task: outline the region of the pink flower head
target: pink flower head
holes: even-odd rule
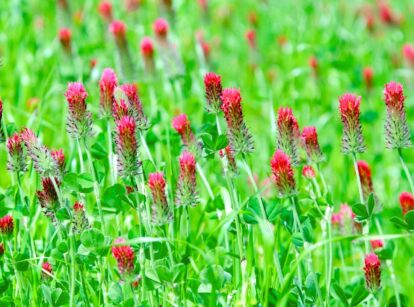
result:
[[[205,93],[207,104],[207,111],[213,113],[217,113],[221,110],[221,106],[222,102],[221,99],[222,91],[221,76],[211,72],[205,75],[204,78]]]
[[[379,9],[380,13],[381,20],[383,23],[392,25],[393,24],[397,24],[398,22],[397,18],[395,17],[391,7],[389,5],[386,1],[379,1],[378,4]]]
[[[114,95],[114,91],[118,83],[117,77],[114,71],[110,68],[104,68],[99,84],[100,90],[100,105],[101,111],[104,116],[108,116],[111,114],[112,106],[115,101]]]
[[[20,137],[24,144],[29,157],[30,157],[33,162],[34,169],[43,177],[54,176],[60,176],[60,171],[59,167],[56,162],[52,157],[50,150],[41,144],[37,137],[35,135],[32,130],[26,128],[20,133]]]
[[[331,222],[333,226],[340,226],[342,224],[341,215],[340,213],[334,213],[331,218]]]
[[[125,5],[127,12],[132,12],[138,9],[141,2],[141,0],[125,0]]]
[[[112,11],[112,5],[110,1],[104,0],[100,2],[98,6],[98,10],[102,18],[107,22],[111,22],[113,18]]]
[[[155,71],[154,52],[154,45],[151,39],[147,37],[144,37],[141,41],[140,47],[141,49],[141,53],[143,58],[145,71],[149,73],[153,73]]]
[[[141,41],[140,47],[142,56],[145,58],[153,58],[154,52],[154,45],[152,41],[149,37],[144,37]]]
[[[51,155],[53,159],[56,163],[61,175],[60,177],[64,174],[65,170],[65,157],[63,151],[63,149],[58,149],[60,150],[53,150],[51,151]]]
[[[130,111],[127,104],[124,99],[119,99],[119,102],[115,100],[115,101],[112,108],[112,114],[115,120],[119,120],[123,117],[125,116],[129,116],[131,112]]]
[[[365,67],[363,70],[363,77],[367,90],[370,90],[372,88],[373,80],[373,69],[370,67]]]
[[[73,229],[74,233],[80,233],[84,230],[88,228],[89,228],[89,222],[86,216],[85,211],[84,205],[80,202],[78,201],[77,200],[73,206]]]
[[[380,286],[381,282],[381,267],[380,269],[381,264],[379,259],[377,255],[373,253],[369,254],[365,257],[365,264],[364,268],[366,285],[368,289],[372,291],[376,291]]]
[[[364,139],[362,133],[362,129],[360,121],[360,104],[361,98],[356,96],[352,94],[347,93],[339,98],[339,109],[343,126],[342,150],[345,154],[365,152]]]
[[[224,149],[220,150],[219,153],[221,157],[226,159],[227,163],[227,167],[233,174],[237,174],[238,170],[237,169],[237,164],[234,156],[234,152],[230,145],[227,145]]]
[[[249,45],[251,49],[255,49],[256,47],[256,32],[253,30],[248,30],[245,35]]]
[[[238,89],[231,88],[227,88],[222,91],[221,99],[222,103],[221,108],[223,110],[226,121],[227,122],[229,143],[236,154],[241,153],[246,154],[252,152],[254,148],[252,136],[246,125],[244,121],[242,108],[241,103],[242,98]]]
[[[412,194],[408,192],[402,192],[400,195],[399,200],[403,215],[407,214],[409,211],[413,211],[414,209],[414,198]]]
[[[139,174],[139,170],[141,164],[139,160],[138,149],[138,143],[136,137],[136,126],[135,122],[133,118],[129,116],[125,116],[116,122],[116,149],[118,160],[118,167],[119,175],[127,178]]]
[[[75,213],[83,212],[84,210],[84,206],[83,204],[79,202],[75,202],[74,206],[73,207]]]
[[[144,130],[149,128],[149,124],[148,120],[143,111],[143,107],[138,95],[137,85],[133,84],[125,84],[120,86],[120,88],[125,95],[127,99],[126,99],[129,110],[130,108],[131,115],[134,119],[137,125],[137,129]]]
[[[71,41],[72,35],[70,29],[66,28],[60,28],[58,36],[59,36],[59,40],[65,52],[70,53],[71,51]]]
[[[199,6],[203,12],[206,12],[208,9],[208,0],[198,0],[198,2]]]
[[[296,191],[296,187],[294,175],[289,156],[280,149],[277,149],[270,163],[273,176],[276,186],[280,196],[284,197],[293,195]]]
[[[121,275],[128,274],[132,273],[134,269],[134,264],[135,254],[133,250],[130,246],[126,245],[119,245],[117,246],[113,246],[112,249],[112,253],[117,262],[119,271]],[[115,240],[115,244],[120,244],[125,243],[125,240],[121,238],[117,238],[119,239]]]
[[[168,206],[166,195],[166,182],[164,178],[164,174],[162,172],[153,173],[149,174],[148,181],[148,185],[150,189],[152,196],[153,203],[152,210],[152,218],[154,223],[161,225],[168,221],[169,217]]]
[[[43,190],[37,191],[36,194],[39,201],[41,207],[45,215],[54,223],[56,222],[56,213],[60,206],[58,195],[52,181],[50,177],[44,177],[41,182]],[[59,188],[60,182],[56,179],[56,183]]]
[[[361,160],[357,162],[357,166],[360,179],[361,187],[362,185],[363,195],[366,200],[367,200],[370,194],[374,193],[374,190],[372,180],[371,170],[369,166],[366,162]]]
[[[302,170],[302,174],[305,178],[310,179],[316,178],[315,177],[315,171],[312,166],[308,165],[305,165]]]
[[[276,124],[277,126],[277,148],[280,149],[289,155],[290,158],[293,165],[297,165],[299,162],[298,152],[297,148],[299,141],[300,136],[299,127],[296,119],[293,114],[292,109],[286,107],[280,107],[278,112],[278,116]]]
[[[10,215],[6,215],[0,219],[0,232],[5,235],[10,235],[13,233],[14,227],[14,220],[12,216]]]
[[[78,82],[74,82],[68,84],[67,90],[64,96],[66,97],[68,103],[68,107],[69,111],[67,118],[67,131],[73,138],[78,139],[91,135],[92,131],[92,118],[90,112],[87,111],[86,99],[88,95],[82,83]]]
[[[127,45],[126,44],[126,26],[124,22],[117,20],[113,20],[109,27],[109,30],[113,35],[116,43],[119,47]]]
[[[318,60],[316,56],[311,56],[309,59],[309,67],[313,70],[311,71],[315,74],[319,73],[318,72],[319,65]]]
[[[153,24],[153,30],[155,34],[158,39],[166,39],[168,32],[169,27],[168,23],[165,19],[161,18],[158,18]]]
[[[197,31],[196,34],[196,39],[203,53],[204,59],[207,61],[209,61],[211,51],[211,47],[209,43],[204,39],[202,31]]]
[[[198,198],[196,187],[196,161],[194,155],[188,151],[184,151],[179,159],[180,167],[180,172],[177,189],[176,196],[176,202],[177,206],[192,206],[196,205]]]
[[[50,263],[48,262],[44,262],[42,265],[42,277],[45,278],[51,278],[52,272],[52,267]]]
[[[332,216],[332,225],[340,226],[339,227],[340,229],[343,234],[348,234],[354,232],[360,233],[362,225],[361,224],[354,221],[355,215],[352,210],[351,207],[346,204],[342,204],[338,213],[334,213]]]
[[[381,240],[371,240],[370,243],[373,250],[379,249],[383,247],[383,241]]]
[[[386,147],[392,149],[399,149],[409,147],[411,146],[410,133],[406,118],[405,105],[404,107],[405,98],[402,85],[398,83],[392,81],[385,85],[384,94],[384,98],[386,106],[387,112],[385,127]]]
[[[6,146],[9,154],[8,169],[13,172],[25,172],[27,167],[26,162],[26,155],[24,151],[24,145],[22,140],[19,134],[15,132],[7,141],[7,142]]]
[[[317,163],[321,162],[323,159],[323,155],[320,149],[317,132],[315,127],[311,126],[307,127],[304,127],[302,134],[302,143],[305,150],[307,154],[308,159],[310,162]]]
[[[403,55],[406,60],[409,64],[414,65],[414,45],[407,43],[405,44],[404,45],[402,50],[403,54]]]
[[[190,122],[186,114],[181,114],[172,119],[172,125],[173,127],[181,137],[183,144],[187,147],[194,145],[195,141],[195,137],[192,131],[190,124]]]

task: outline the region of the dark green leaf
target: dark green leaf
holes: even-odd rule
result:
[[[345,306],[348,306],[348,299],[346,294],[343,290],[337,283],[333,283],[332,286],[334,294],[338,297]]]
[[[84,231],[81,235],[81,239],[80,237],[82,243],[86,248],[95,249],[99,248],[103,245],[104,241],[104,236],[100,230],[96,229],[92,228],[94,229],[88,229]]]
[[[356,306],[362,302],[368,297],[369,293],[366,289],[365,286],[359,286],[355,288],[353,292],[350,305],[352,306]]]

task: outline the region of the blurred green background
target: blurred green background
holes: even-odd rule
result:
[[[342,155],[340,149],[342,126],[339,119],[337,98],[347,91],[362,96],[362,123],[368,149],[360,158],[368,162],[372,169],[375,190],[384,208],[381,221],[387,233],[400,232],[389,222],[388,217],[400,214],[398,195],[409,188],[395,152],[385,149],[384,130],[385,108],[382,93],[384,84],[392,80],[404,84],[409,126],[413,127],[414,109],[414,69],[403,57],[402,48],[405,43],[414,43],[414,4],[411,0],[390,1],[399,24],[390,25],[381,22],[377,1],[245,0],[208,1],[208,14],[203,12],[197,1],[174,1],[173,17],[161,9],[159,1],[142,0],[137,10],[127,11],[124,1],[112,1],[114,18],[126,22],[129,50],[134,62],[134,78],[127,80],[120,75],[120,64],[114,41],[108,30],[108,25],[99,14],[96,0],[70,1],[70,11],[66,12],[58,6],[57,1],[12,0],[0,2],[0,95],[4,103],[4,120],[19,129],[27,126],[38,132],[43,142],[48,146],[69,151],[74,147],[65,130],[66,102],[63,95],[68,81],[83,81],[89,94],[88,105],[96,117],[99,104],[99,92],[98,81],[103,68],[112,66],[119,75],[119,82],[137,81],[145,112],[154,125],[147,137],[158,162],[168,161],[168,152],[172,150],[175,161],[179,153],[178,142],[171,127],[171,118],[179,112],[188,113],[194,129],[200,133],[209,119],[204,110],[204,93],[202,79],[205,72],[214,71],[222,76],[223,86],[240,88],[247,125],[253,132],[256,150],[251,156],[253,170],[262,182],[270,175],[269,160],[274,151],[276,134],[274,122],[277,110],[281,106],[291,106],[300,126],[315,125],[318,130],[321,147],[326,156],[323,171],[331,189],[336,208],[342,203],[355,203],[359,197],[351,159]],[[153,36],[152,22],[160,16],[168,17],[171,29],[168,36],[176,46],[184,64],[184,74],[178,78],[180,86],[177,99],[169,86],[169,72],[164,71],[156,48],[157,76],[149,81],[143,71],[139,42],[145,36]],[[414,268],[412,239],[399,240],[395,265],[399,282],[407,294],[412,289]],[[209,160],[205,164],[206,173],[214,188],[218,189],[223,181],[218,161]],[[58,32],[63,26],[72,30],[73,57],[66,56],[59,43]],[[0,189],[6,189],[11,179],[5,171],[6,153],[3,145],[0,149]],[[196,36],[197,31],[202,31],[204,39],[210,46],[210,60],[205,63]],[[363,80],[363,70],[366,66],[373,69],[373,87],[368,90]],[[257,48],[252,51],[245,36],[248,30],[256,31]],[[240,193],[245,196],[250,195],[245,176],[237,179]],[[410,168],[413,171],[413,148],[403,151]],[[174,137],[171,149],[166,145],[165,136],[169,130]],[[369,30],[366,24],[367,13],[374,17],[373,29]],[[318,70],[314,72],[309,64],[311,57],[317,58]],[[169,177],[174,176],[175,163],[169,171]],[[96,59],[96,66],[92,69],[90,63]],[[353,270],[361,271],[362,264]]]

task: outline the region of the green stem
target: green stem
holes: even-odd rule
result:
[[[299,217],[296,206],[296,202],[295,197],[291,197],[292,208],[293,212],[294,219],[298,227],[299,232],[302,238],[303,242],[305,251],[306,249],[306,242],[302,226]],[[307,254],[308,269],[313,278],[315,283],[318,296],[318,298],[322,303],[322,296],[320,290],[319,284],[317,278],[317,277],[313,269],[313,264],[311,252]]]
[[[153,157],[149,149],[148,145],[144,136],[141,130],[139,133],[140,134],[141,142],[144,148],[144,150],[148,158],[153,165],[156,166],[155,162],[154,161]]]
[[[109,151],[108,154],[110,170],[110,174],[111,182],[112,185],[115,184],[116,180],[115,168],[113,167],[114,159],[113,146],[112,141],[112,137],[110,121],[108,118],[107,123],[107,133],[108,151]]]
[[[76,276],[76,269],[75,250],[74,236],[72,232],[70,235],[69,233],[70,247],[70,252],[71,264],[70,271],[71,276],[70,291],[70,306],[75,306],[76,304],[74,300],[75,296]]]
[[[397,307],[401,307],[401,304],[399,294],[398,292],[396,278],[392,260],[391,259],[387,259],[386,262],[386,264],[390,273],[391,280],[393,287],[394,292],[396,300]],[[378,231],[381,236],[383,233],[381,225],[377,217],[375,217],[375,223]],[[385,240],[384,243],[385,245]]]
[[[93,183],[95,197],[96,199],[99,214],[101,223],[101,229],[104,234],[105,234],[105,228],[106,230],[105,223],[101,201],[99,184],[93,163],[92,157],[89,149],[87,145],[85,139],[84,141],[84,148],[87,155],[87,159],[89,164],[89,167],[93,177],[94,185]]]
[[[369,212],[368,206],[364,201],[364,197],[361,183],[359,171],[358,172],[357,158],[355,153],[353,153],[352,156],[354,167],[355,172],[357,179],[358,190],[359,192],[360,202],[366,206],[367,212]],[[369,235],[369,220],[366,220],[366,222],[363,226],[363,236],[365,237]],[[365,242],[365,253],[368,254],[369,252],[369,243],[366,239]]]
[[[204,172],[198,162],[196,165],[196,166],[198,174],[199,174],[210,197],[210,199],[214,199],[215,198],[209,183],[205,176]]]
[[[408,180],[410,187],[412,195],[413,193],[414,195],[414,186],[412,177],[408,168],[402,155],[402,153],[401,149],[398,149],[398,153],[401,164]]]
[[[263,219],[266,225],[269,232],[271,232],[271,228],[267,219],[267,217],[264,205],[262,201],[261,197],[252,172],[249,165],[248,164],[244,158],[243,161],[246,171],[251,182],[257,197],[257,198]],[[283,275],[280,263],[278,252],[275,248],[274,251],[275,255],[274,257],[276,261],[275,266],[276,264],[276,270],[280,284],[283,284]]]

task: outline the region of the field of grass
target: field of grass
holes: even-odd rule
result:
[[[411,177],[414,170],[412,141],[414,126],[414,3],[409,0],[390,1],[232,0],[77,0],[2,0],[0,8],[0,306],[413,306],[414,272],[414,188]],[[303,127],[315,126],[318,138],[305,135]],[[138,92],[139,100],[129,96],[126,85]]]

